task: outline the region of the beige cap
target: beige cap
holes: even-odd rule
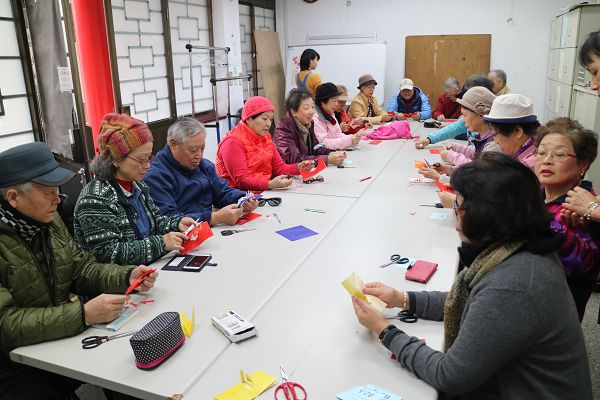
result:
[[[465,92],[461,99],[457,99],[457,103],[466,108],[480,115],[484,116],[489,114],[492,105],[496,97],[493,93],[486,88],[481,86],[476,86],[471,88]]]
[[[413,90],[414,86],[414,84],[412,80],[407,78],[401,80],[399,85],[400,87],[400,91],[407,89],[409,90]]]
[[[493,103],[488,116],[484,117],[485,121],[497,123],[515,124],[519,123],[534,122],[538,120],[534,112],[532,101],[528,98],[519,94],[507,94],[505,95],[497,96]]]
[[[336,85],[338,90],[339,93],[340,91],[339,100],[345,101],[348,100],[348,91],[345,85]]]
[[[365,74],[359,78],[358,83],[359,83],[357,88],[359,89],[363,86],[369,83],[373,83],[376,85],[377,85],[377,81],[374,79],[373,75],[369,74]]]

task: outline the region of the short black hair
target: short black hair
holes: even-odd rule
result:
[[[310,68],[310,61],[315,58],[317,58],[317,61],[321,59],[319,53],[314,50],[309,48],[310,49],[305,49],[302,53],[300,59],[300,68],[302,71],[311,69]]]
[[[554,133],[563,135],[570,139],[573,147],[578,164],[588,161],[591,166],[597,156],[598,146],[598,136],[594,131],[584,128],[579,122],[566,117],[560,117],[549,121],[538,129],[535,146],[538,148],[542,140],[546,135]]]
[[[492,122],[491,125],[494,130],[498,133],[504,136],[509,137],[514,133],[517,127],[521,127],[526,136],[533,137],[537,134],[537,130],[540,126],[540,124],[537,120],[532,122],[512,123],[504,123]]]
[[[579,52],[579,61],[582,66],[586,67],[592,63],[592,54],[594,54],[600,58],[600,30],[595,32],[590,33],[582,45]]]
[[[463,93],[469,89],[476,86],[481,86],[486,88],[493,93],[493,88],[494,84],[487,76],[483,75],[471,75],[465,82],[463,85]]]
[[[285,102],[286,110],[288,111],[292,110],[298,111],[302,102],[309,98],[314,100],[314,96],[310,93],[304,90],[300,89],[293,89],[289,92]]]
[[[461,229],[464,236],[474,245],[478,246],[508,243],[523,240],[529,240],[549,235],[551,216],[545,209],[544,200],[537,177],[530,169],[515,158],[499,152],[485,152],[477,159],[456,169],[451,178],[451,185],[465,199],[461,205]]]

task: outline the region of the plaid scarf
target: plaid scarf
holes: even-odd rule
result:
[[[300,122],[296,117],[292,117],[299,131],[300,136],[304,142],[308,144],[308,137],[310,136],[309,132],[310,124],[309,125],[305,125]]]
[[[458,274],[445,302],[444,327],[445,334],[444,349],[445,353],[451,347],[458,335],[463,312],[468,300],[471,291],[476,284],[488,273],[505,260],[517,252],[523,245],[525,241],[519,241],[499,246],[490,246],[481,252],[475,259],[471,265],[464,269]]]
[[[367,117],[375,117],[374,107],[373,106],[373,102],[372,98],[369,98],[368,101],[368,106]]]
[[[29,245],[35,235],[41,231],[42,224],[33,220],[22,214],[11,206],[4,200],[0,200],[0,220],[13,228]]]

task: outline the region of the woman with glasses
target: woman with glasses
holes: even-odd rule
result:
[[[401,326],[392,325],[380,311],[354,296],[352,302],[359,322],[378,336],[381,344],[391,351],[402,366],[439,391],[441,399],[585,399],[592,400],[591,380],[584,339],[562,267],[554,252],[561,245],[562,237],[549,229],[550,217],[544,208],[543,197],[533,172],[514,158],[498,152],[487,152],[478,159],[457,169],[452,177],[452,186],[457,190],[456,229],[462,242],[458,255],[466,267],[457,276],[449,292],[429,291],[400,291],[378,282],[367,283],[363,289],[364,294],[375,296],[387,303],[388,308],[401,308],[420,318],[444,322],[444,345],[443,352],[430,347],[419,339],[404,332]]]
[[[195,221],[191,218],[178,216],[170,217],[162,215],[150,196],[147,187],[142,180],[149,168],[152,158],[153,136],[146,123],[126,115],[108,114],[102,118],[101,130],[98,140],[100,154],[94,159],[91,168],[94,179],[84,187],[75,206],[74,227],[76,240],[81,248],[91,252],[101,262],[113,262],[119,264],[143,264],[148,263],[170,251],[182,249],[182,243],[186,238],[183,232]]]
[[[543,189],[546,208],[554,217],[550,224],[553,231],[564,234],[565,238],[557,253],[563,265],[569,287],[575,301],[580,320],[583,318],[586,304],[590,296],[600,269],[600,225],[593,221],[587,221],[583,224],[568,224],[562,212],[567,193],[577,187],[594,194],[591,182],[582,179],[597,155],[597,134],[590,130],[583,128],[579,123],[568,118],[557,118],[540,127],[536,141],[536,156],[535,172]]]

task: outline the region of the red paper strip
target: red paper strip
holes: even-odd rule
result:
[[[443,149],[431,149],[429,150],[430,154],[441,154],[442,150]]]
[[[374,145],[376,145],[382,142],[382,140],[371,140],[369,143],[369,144]]]
[[[436,181],[434,182],[440,191],[445,192],[454,193],[452,187],[439,182],[440,181]]]
[[[191,240],[184,240],[183,244],[183,248],[180,252],[180,254],[184,255],[198,247],[202,243],[207,239],[213,235],[212,231],[208,222],[204,221],[201,223],[188,234],[188,238]]]
[[[155,301],[153,300],[145,300],[140,303],[141,304],[145,304],[152,303]]]
[[[254,213],[250,212],[241,216],[236,223],[236,225],[242,225],[247,223],[262,216],[262,214]]]
[[[319,157],[318,160],[317,167],[310,171],[307,171],[303,169],[299,170],[301,175],[303,180],[306,180],[311,177],[317,174],[326,168],[326,166],[324,162],[322,157]]]

